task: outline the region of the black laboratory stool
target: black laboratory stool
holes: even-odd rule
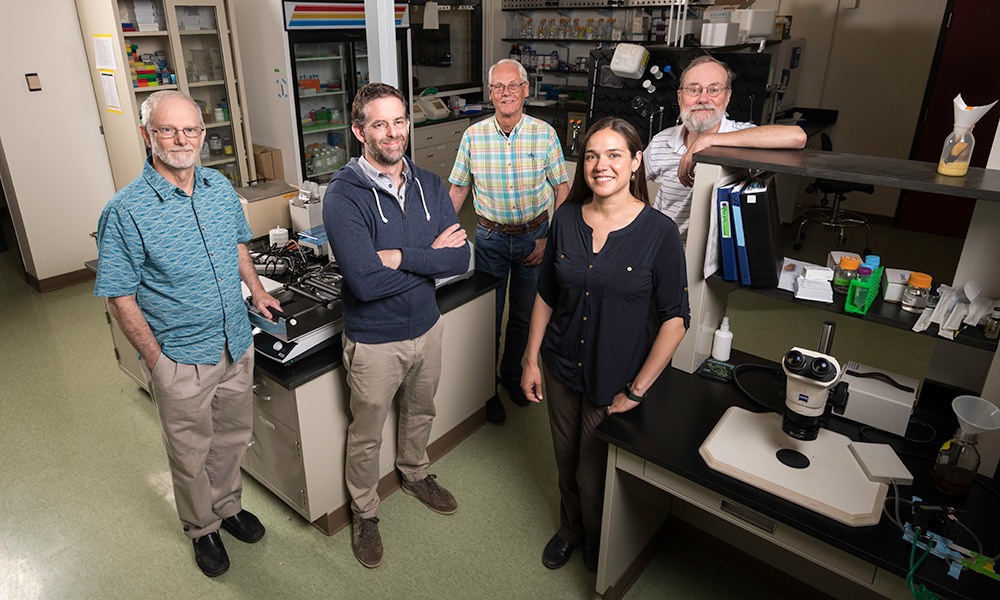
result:
[[[852,192],[860,192],[871,195],[874,191],[873,185],[817,178],[806,189],[807,194],[819,192],[823,194],[820,205],[805,210],[802,215],[793,249],[799,250],[803,247],[801,243],[805,236],[804,227],[809,223],[816,223],[822,225],[825,231],[838,231],[837,249],[840,250],[846,240],[846,229],[864,226],[867,230],[863,255],[871,254],[870,244],[871,230],[867,217],[859,213],[841,209],[841,204],[846,198],[846,194]],[[821,136],[821,146],[824,151],[832,151],[832,143],[828,135],[824,133]],[[832,205],[830,200],[832,194]]]

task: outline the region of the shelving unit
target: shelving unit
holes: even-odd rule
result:
[[[177,89],[192,96],[202,108],[207,132],[206,141],[233,147],[233,155],[224,158],[216,155],[200,165],[219,168],[237,186],[243,186],[256,177],[252,156],[249,119],[243,110],[242,68],[238,60],[239,50],[233,11],[234,0],[153,0],[153,4],[162,12],[164,31],[123,31],[122,24],[126,20],[116,0],[77,0],[77,10],[92,72],[92,78],[116,188],[121,189],[141,173],[148,151],[139,131],[141,104],[152,92]],[[176,83],[133,88],[129,59],[132,50],[126,47],[126,42],[138,46],[137,54],[155,54],[158,50],[165,56],[167,67],[175,75]],[[110,40],[115,66],[99,70],[94,45],[102,38]],[[114,82],[113,88],[118,98],[118,106],[109,106],[105,88],[109,74]],[[215,120],[215,109],[224,106],[226,114],[224,119]]]

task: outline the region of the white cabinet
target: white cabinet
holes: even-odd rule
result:
[[[256,176],[252,159],[249,123],[245,110],[241,66],[238,60],[239,50],[233,15],[233,0],[77,0],[77,7],[116,188],[121,189],[141,173],[147,150],[139,132],[141,103],[154,91],[176,89],[191,95],[202,109],[207,131],[206,142],[210,147],[209,156],[198,163],[216,169],[228,176],[235,186],[244,186]]]
[[[433,172],[443,179],[448,188],[447,180],[455,161],[461,138],[464,132],[470,126],[470,119],[466,118],[434,124],[415,127],[412,137],[412,152],[413,160],[416,165]]]

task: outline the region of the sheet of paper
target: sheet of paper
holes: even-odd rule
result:
[[[432,1],[427,1],[424,7],[423,29],[439,29],[439,3]]]
[[[95,67],[99,70],[105,70],[116,71],[117,67],[112,36],[109,34],[94,34],[93,40],[95,55]]]
[[[122,113],[120,100],[116,86],[114,71],[100,71],[102,86],[105,100],[106,110],[110,112]]]
[[[785,257],[779,278],[778,288],[792,292],[796,292],[796,279],[803,274],[804,267],[811,266],[816,267],[821,266],[815,264]]]

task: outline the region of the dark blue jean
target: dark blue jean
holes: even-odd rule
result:
[[[498,375],[503,382],[519,386],[522,372],[522,360],[527,341],[531,311],[537,291],[540,265],[529,267],[524,265],[524,259],[534,251],[536,240],[545,236],[548,229],[548,223],[544,223],[541,227],[533,232],[517,235],[508,235],[477,224],[475,246],[476,270],[494,275],[503,281],[497,292],[496,301],[496,347],[498,357],[504,307],[509,292],[510,302],[504,347]]]

